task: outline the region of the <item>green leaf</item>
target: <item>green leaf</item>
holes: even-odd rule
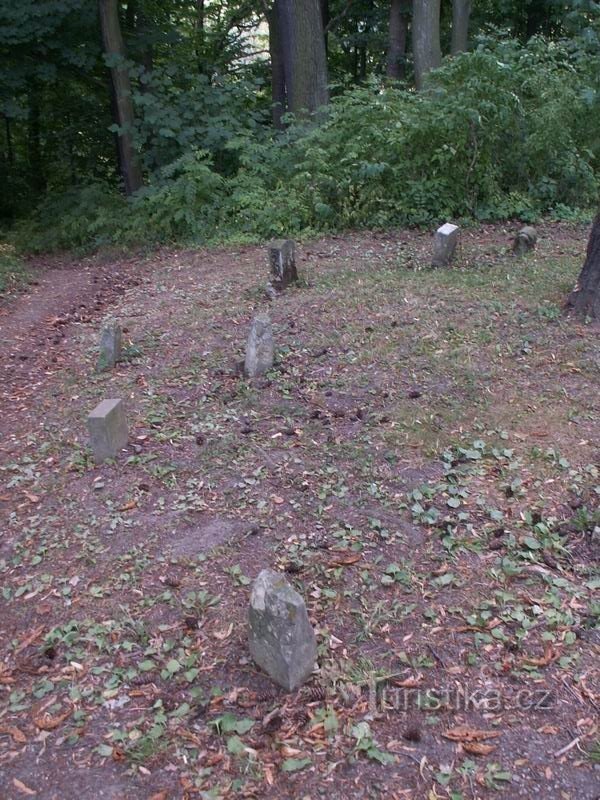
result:
[[[301,770],[308,766],[312,764],[311,759],[307,758],[303,759],[299,759],[289,758],[284,761],[281,766],[282,771],[287,772],[293,772]]]
[[[235,755],[240,755],[245,752],[245,746],[241,739],[236,735],[235,735],[228,738],[227,743],[227,749],[230,754]]]
[[[528,536],[523,539],[523,544],[529,548],[529,549],[536,550],[541,548],[541,545],[539,541],[533,537]]]

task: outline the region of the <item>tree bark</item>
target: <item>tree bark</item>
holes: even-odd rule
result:
[[[404,78],[405,74],[405,66],[408,24],[408,17],[409,3],[405,0],[391,0],[389,20],[389,43],[387,57],[387,68],[386,70],[388,78],[398,80]]]
[[[440,28],[440,0],[414,0],[413,11],[412,38],[416,86],[419,90],[423,88],[426,76],[430,70],[439,67],[441,63]]]
[[[5,123],[6,149],[6,158],[8,165],[13,166],[14,164],[14,152],[13,148],[10,118],[7,116],[4,117]]]
[[[330,13],[329,0],[320,0],[321,7],[322,21],[324,32],[325,51],[327,57],[328,51],[329,39],[328,34],[328,30],[331,19],[330,18]]]
[[[43,170],[42,144],[41,141],[41,118],[39,92],[38,88],[33,84],[30,89],[28,101],[29,106],[28,113],[28,156],[30,179],[31,185],[35,192],[39,193],[43,192],[46,186],[46,182]]]
[[[281,118],[286,111],[286,91],[284,65],[281,41],[281,36],[279,20],[279,0],[275,0],[273,8],[267,15],[269,30],[269,47],[271,67],[272,120],[275,128],[280,129],[285,128]]]
[[[322,15],[320,0],[278,0],[279,18],[288,106],[290,111],[300,116],[313,114],[328,103],[327,66]]]
[[[600,321],[600,213],[595,219],[589,239],[586,259],[575,288],[568,299],[567,306],[580,316],[589,317]]]
[[[452,33],[451,54],[456,55],[462,52],[466,52],[468,48],[468,40],[469,24],[472,5],[472,0],[453,0]]]
[[[125,63],[126,54],[120,25],[118,9],[118,0],[99,0],[100,24],[105,55],[109,57],[110,78],[114,92],[114,101],[113,108],[115,124],[119,126],[118,141],[119,164],[126,194],[131,195],[143,185],[141,170],[133,144],[134,113],[130,79]]]

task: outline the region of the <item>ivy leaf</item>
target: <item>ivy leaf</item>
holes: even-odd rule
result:
[[[287,772],[293,772],[301,770],[308,766],[312,764],[311,759],[307,758],[303,759],[299,759],[289,758],[284,761],[281,766],[282,771]]]

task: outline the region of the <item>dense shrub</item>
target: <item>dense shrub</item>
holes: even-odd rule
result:
[[[21,231],[21,241],[36,248],[178,240],[204,241],[234,237],[260,238],[276,234],[333,229],[427,223],[448,218],[502,219],[516,216],[527,219],[558,208],[562,213],[595,205],[598,194],[598,160],[600,149],[597,128],[598,58],[584,58],[572,42],[564,45],[533,39],[526,48],[513,41],[482,45],[475,51],[449,60],[432,75],[426,92],[376,86],[356,89],[333,100],[327,120],[317,128],[292,127],[276,137],[256,125],[224,136],[219,122],[215,148],[201,151],[187,150],[169,165],[155,172],[146,188],[126,204],[96,184],[43,205]],[[58,221],[51,231],[47,223]]]

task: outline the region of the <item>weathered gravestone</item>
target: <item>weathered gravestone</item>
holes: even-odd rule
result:
[[[268,249],[271,278],[271,285],[277,290],[283,290],[292,283],[298,282],[298,277],[295,260],[295,243],[291,240],[274,240],[268,245]]]
[[[112,369],[121,358],[122,346],[122,329],[118,323],[111,321],[102,329],[100,338],[99,355],[97,366],[98,371],[103,371]]]
[[[265,312],[257,315],[253,321],[247,342],[244,369],[246,376],[250,378],[259,377],[267,372],[273,366],[274,358],[274,345],[271,320]]]
[[[266,568],[257,577],[252,588],[249,613],[249,645],[252,658],[279,685],[288,691],[294,691],[310,677],[314,667],[317,653],[315,633],[310,623],[303,598],[293,589],[282,574]]]
[[[458,242],[459,232],[459,227],[450,223],[446,223],[437,230],[434,240],[434,252],[432,262],[433,267],[447,266],[452,262]]]
[[[87,423],[90,436],[90,443],[95,461],[100,463],[107,459],[116,457],[119,451],[127,445],[128,439],[128,430],[124,407],[121,399],[108,399],[103,401],[89,414]]]
[[[531,226],[524,226],[518,233],[513,241],[513,246],[512,248],[515,255],[522,256],[535,248],[537,241],[537,232],[535,228]]]

